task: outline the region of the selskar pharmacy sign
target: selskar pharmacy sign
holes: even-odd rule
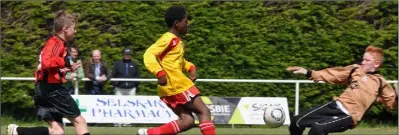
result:
[[[91,95],[81,95],[75,96],[73,96],[79,107],[82,115],[88,123],[165,123],[178,118],[157,96],[122,96],[100,95],[95,96]]]

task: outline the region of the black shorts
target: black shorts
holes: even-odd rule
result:
[[[341,110],[336,103],[338,101],[330,101],[328,103],[314,107],[311,109],[303,112],[298,115],[292,117],[291,120],[290,131],[291,135],[302,135],[303,132],[306,127],[310,127],[312,129],[310,129],[308,134],[312,135],[315,134],[325,134],[339,132],[343,132],[354,127],[352,117]]]
[[[77,105],[74,100],[65,88],[60,84],[59,84],[38,83],[35,87],[35,93],[34,100],[37,112],[37,116],[39,120],[43,120],[48,121],[53,120],[62,123],[62,118],[65,117],[71,117],[73,118],[79,116],[81,113]]]

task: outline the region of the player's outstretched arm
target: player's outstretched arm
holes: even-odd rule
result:
[[[295,74],[301,74],[306,75],[308,72],[305,68],[297,66],[290,66],[292,67],[288,67],[287,70],[288,71],[293,72]]]
[[[294,73],[295,74],[303,74],[307,76],[310,79],[316,82],[323,81],[332,84],[348,84],[349,75],[351,71],[355,66],[353,65],[349,65],[351,66],[341,67],[337,67],[329,68],[317,71],[313,70],[309,70],[302,67],[296,66],[292,66],[287,68],[287,71],[290,71]]]

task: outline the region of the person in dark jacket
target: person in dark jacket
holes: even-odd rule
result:
[[[132,52],[130,49],[126,48],[124,49],[123,50],[123,59],[114,63],[112,74],[111,78],[139,78],[140,76],[139,72],[139,68],[136,62],[132,61]],[[139,85],[139,82],[135,81],[113,81],[112,84],[114,87],[115,95],[136,95],[137,90]]]
[[[104,85],[110,78],[110,74],[106,65],[106,64],[101,61],[101,54],[100,50],[94,50],[91,55],[92,59],[86,62],[84,66],[84,70],[85,76],[91,80],[92,81],[86,81],[85,84],[86,92],[89,94],[98,95],[103,94],[103,91]]]

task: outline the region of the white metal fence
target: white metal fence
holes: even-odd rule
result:
[[[299,91],[300,83],[315,83],[315,82],[308,80],[272,80],[254,79],[197,79],[196,82],[219,82],[238,83],[288,83],[295,84],[295,114],[296,116],[299,112]],[[150,82],[154,82],[158,80],[156,79],[144,79],[140,78],[136,79],[118,78],[111,78],[110,81],[131,81]],[[34,81],[34,77],[1,77],[1,80],[16,81]],[[79,81],[75,81],[75,95],[78,95],[78,87]],[[388,83],[398,83],[398,81],[396,80],[389,80]],[[89,81],[89,79],[87,78],[83,78],[82,81]],[[318,83],[322,83],[324,82],[320,82]]]

